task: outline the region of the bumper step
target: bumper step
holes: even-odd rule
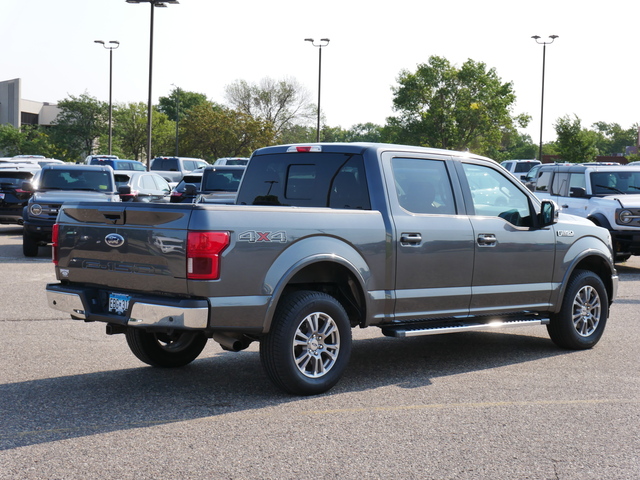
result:
[[[442,334],[469,331],[482,331],[498,329],[510,327],[520,327],[544,325],[550,323],[548,318],[535,317],[513,318],[502,318],[486,320],[465,319],[445,323],[437,322],[418,322],[395,324],[380,327],[382,331],[383,335],[390,337],[405,337]]]

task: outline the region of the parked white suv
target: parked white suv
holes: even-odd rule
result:
[[[561,207],[563,212],[587,218],[596,224],[609,230],[612,238],[616,261],[625,261],[632,255],[640,255],[640,166],[566,165],[541,165],[537,177],[530,186],[535,195],[541,199],[552,199]]]
[[[535,166],[541,164],[540,160],[530,159],[517,159],[513,160],[508,160],[501,162],[501,166],[508,170],[511,173],[515,175],[518,179],[522,180],[525,175]]]

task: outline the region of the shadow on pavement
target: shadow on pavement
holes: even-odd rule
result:
[[[253,410],[301,400],[281,392],[271,385],[262,370],[258,352],[247,351],[238,353],[222,352],[212,357],[200,359],[185,367],[173,370],[148,367],[100,372],[1,385],[0,450],[81,437]],[[379,337],[354,341],[351,361],[343,378],[328,395],[370,390],[391,385],[403,388],[425,388],[435,378],[517,364],[569,353],[556,347],[547,339],[533,336],[501,333],[465,333],[401,339]]]

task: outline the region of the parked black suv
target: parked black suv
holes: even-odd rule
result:
[[[22,183],[31,181],[36,172],[40,170],[40,166],[36,164],[8,164],[0,165],[0,223],[5,224],[23,224],[23,218],[22,213],[24,207],[27,203],[31,193],[22,189]]]
[[[51,240],[53,227],[62,204],[67,201],[100,201],[117,202],[121,201],[114,178],[113,168],[104,166],[84,165],[47,165],[42,168],[35,177],[32,184],[26,183],[22,185],[24,189],[33,193],[26,206],[23,210],[23,254],[28,257],[37,256],[39,246],[49,244]]]

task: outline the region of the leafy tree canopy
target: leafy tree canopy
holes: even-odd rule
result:
[[[203,104],[195,107],[191,110],[189,116],[181,123],[184,125],[183,146],[188,155],[203,158],[210,161],[223,157],[234,156],[248,156],[256,149],[273,144],[274,138],[273,127],[271,123],[231,109],[216,107],[210,104]]]
[[[70,158],[79,160],[84,156],[92,153],[96,142],[108,123],[108,105],[85,93],[77,97],[72,96],[57,103],[61,111],[52,124],[51,135],[57,145],[65,145]]]
[[[168,119],[173,121],[177,121],[179,112],[179,119],[182,120],[186,115],[189,110],[198,105],[209,103],[205,94],[187,91],[175,87],[171,92],[169,96],[159,98],[158,110],[167,115]]]
[[[314,105],[310,103],[308,91],[294,79],[275,80],[265,76],[258,84],[250,84],[243,80],[239,80],[225,87],[225,95],[228,102],[233,108],[251,117],[271,123],[276,137],[281,136],[286,128],[294,124],[307,124],[314,116]]]
[[[597,134],[593,131],[582,128],[580,119],[575,114],[573,120],[567,115],[558,119],[554,125],[557,136],[556,147],[557,153],[565,162],[579,163],[591,161],[598,153],[596,146],[597,138]]]
[[[529,121],[528,115],[512,116],[512,109],[516,99],[512,83],[502,83],[494,68],[488,70],[484,63],[468,60],[458,69],[443,57],[431,56],[427,64],[420,64],[415,72],[402,71],[398,79],[399,86],[393,88],[393,107],[399,116],[388,118],[388,126],[398,142],[449,149],[463,150],[468,149],[481,154],[490,154],[501,150],[504,135],[515,131],[516,127],[526,127]]]

